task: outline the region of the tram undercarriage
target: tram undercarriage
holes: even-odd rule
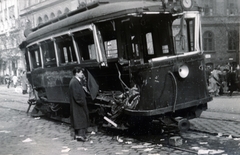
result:
[[[134,109],[137,105],[140,99],[140,95],[135,86],[125,93],[117,92],[102,92],[98,95],[94,101],[92,101],[89,96],[88,102],[89,112],[91,122],[91,126],[100,125],[107,127],[124,130],[125,129],[133,128],[138,127],[148,128],[152,122],[159,122],[160,125],[165,126],[173,126],[177,127],[180,131],[184,131],[188,130],[190,126],[189,119],[195,118],[200,116],[202,112],[207,109],[207,103],[198,105],[180,110],[176,110],[174,113],[171,111],[165,111],[161,114],[152,116],[144,116],[131,114],[125,110],[129,109]],[[67,123],[70,123],[69,111],[69,104],[48,103],[42,98],[38,100],[29,100],[29,109],[31,105],[35,105],[31,113],[32,117],[38,117],[45,116],[49,118]]]

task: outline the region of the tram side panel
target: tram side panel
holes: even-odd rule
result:
[[[86,70],[90,72],[98,84],[99,86],[99,90],[102,91],[123,91],[124,89],[121,84],[119,80],[119,75],[116,66],[117,62],[111,62],[107,68],[102,68],[91,66],[86,67],[83,65],[75,65],[59,67],[47,68],[41,69],[41,68],[33,70],[31,73],[31,76],[28,77],[31,82],[32,86],[36,89],[41,100],[42,99],[46,99],[47,103],[62,103],[67,104],[69,103],[68,92],[69,83],[73,75],[72,76],[72,71],[75,66],[81,66],[85,68]],[[119,68],[122,73],[121,78],[126,82],[124,83],[129,84],[129,76],[128,72],[123,72],[119,66]]]

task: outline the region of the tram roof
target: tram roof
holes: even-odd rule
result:
[[[121,2],[109,3],[101,5],[98,6],[93,9],[87,10],[68,17],[64,19],[48,25],[37,30],[29,34],[24,42],[25,45],[35,41],[39,39],[40,38],[47,37],[60,32],[67,31],[72,28],[86,24],[95,23],[104,20],[108,20],[108,19],[120,17],[126,14],[135,13],[141,11],[139,10],[150,11],[164,11],[163,8],[162,3],[158,1],[152,2],[148,1],[144,1],[140,0],[142,1]]]

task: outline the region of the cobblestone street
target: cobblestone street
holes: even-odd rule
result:
[[[1,146],[5,146],[0,148],[1,155],[44,155],[51,154],[56,155],[60,154],[64,155],[68,154],[75,155],[79,154],[83,155],[106,154],[149,154],[148,151],[149,148],[153,148],[156,150],[151,153],[169,154],[173,153],[180,154],[184,152],[180,151],[175,151],[174,149],[150,144],[151,143],[142,143],[137,141],[133,139],[129,139],[124,142],[117,142],[116,136],[112,136],[106,135],[100,132],[94,135],[90,135],[91,142],[84,143],[75,141],[70,138],[69,127],[68,125],[46,120],[47,119],[35,119],[31,117],[26,115],[24,112],[20,112],[15,110],[10,110],[6,108],[0,108],[0,121],[1,125],[0,128]]]
[[[28,108],[27,100],[28,96],[20,93],[19,89],[10,88],[10,90],[0,85],[0,96],[1,100],[0,107],[0,136],[1,142],[0,155],[46,155],[50,154],[57,155],[80,155],[125,154],[161,155],[170,154],[199,154],[199,151],[204,150],[223,150],[222,154],[238,154],[240,139],[240,116],[235,114],[238,108],[234,108],[235,111],[230,113],[219,113],[220,108],[216,109],[213,104],[217,101],[219,103],[233,100],[235,102],[239,101],[240,96],[234,96],[231,98],[227,98],[226,96],[215,98],[213,102],[209,104],[209,109],[201,115],[201,118],[191,120],[191,130],[188,132],[179,134],[183,139],[183,145],[177,148],[170,146],[165,139],[161,139],[161,136],[155,135],[142,135],[138,137],[124,136],[120,133],[104,132],[100,131],[90,135],[91,142],[82,143],[71,139],[70,134],[69,125],[64,123],[57,122],[43,118],[38,117],[34,118],[26,114],[27,106]],[[227,103],[233,106],[233,103]]]

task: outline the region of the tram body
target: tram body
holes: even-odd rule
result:
[[[142,118],[150,121],[157,118],[163,118],[168,117],[172,118],[179,117],[188,119],[198,117],[202,111],[207,109],[207,102],[212,100],[207,89],[204,58],[201,46],[202,42],[201,37],[201,22],[198,8],[194,7],[183,9],[183,1],[177,1],[166,3],[159,1],[148,1],[136,0],[132,1],[111,1],[102,3],[101,1],[89,4],[69,14],[61,20],[54,20],[46,24],[33,29],[26,39],[20,46],[25,55],[27,67],[27,77],[35,93],[35,98],[36,104],[34,109],[52,117],[65,118],[69,118],[69,99],[68,88],[72,75],[73,67],[80,66],[86,69],[86,85],[90,93],[88,95],[88,104],[90,115],[96,113],[103,118],[107,118],[118,125],[127,122],[141,122]]]

